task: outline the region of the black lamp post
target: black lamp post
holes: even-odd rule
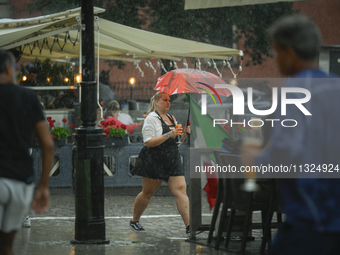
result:
[[[96,127],[96,107],[97,103],[96,92],[94,46],[94,23],[93,0],[81,0],[82,44],[82,80],[80,84],[82,89],[81,98],[81,120],[82,124],[76,131],[75,184],[76,219],[75,220],[75,238],[70,242],[74,244],[105,244],[109,243],[105,235],[104,200],[103,152],[104,150],[104,140],[105,136],[101,128]]]

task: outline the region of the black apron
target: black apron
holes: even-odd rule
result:
[[[150,148],[146,146],[142,148],[136,161],[136,165],[131,171],[131,175],[137,175],[153,179],[162,179],[168,182],[169,176],[184,176],[184,172],[175,138],[170,138],[161,144],[155,147]],[[175,124],[173,118],[167,114],[168,117],[172,123],[172,125],[168,126],[160,116],[155,110],[162,125],[162,134],[168,133],[171,126],[175,127]]]

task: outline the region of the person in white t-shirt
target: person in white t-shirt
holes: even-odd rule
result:
[[[130,226],[137,231],[144,231],[143,227],[139,221],[144,211],[147,207],[153,195],[165,180],[170,190],[176,198],[176,202],[177,208],[182,217],[188,235],[190,233],[189,220],[189,200],[186,191],[187,186],[184,175],[184,169],[181,161],[176,138],[181,130],[176,128],[177,122],[174,116],[167,113],[170,107],[170,100],[169,95],[163,92],[158,92],[150,100],[150,114],[146,117],[142,132],[145,146],[141,150],[136,162],[136,166],[131,170],[131,174],[142,176],[142,190],[135,199],[133,218],[130,222]],[[181,143],[189,136],[191,127],[186,125],[180,136]]]

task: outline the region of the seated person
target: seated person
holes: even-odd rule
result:
[[[126,113],[122,113],[121,110],[122,112],[122,108],[120,105],[119,109],[120,109],[118,117],[118,120],[127,125],[132,124],[134,123],[131,116],[130,115]],[[119,105],[118,101],[117,104],[118,105]]]
[[[63,108],[63,97],[65,96],[65,92],[64,91],[60,91],[58,94],[58,96],[54,102],[52,108],[57,109]]]
[[[37,86],[36,81],[36,79],[38,74],[38,70],[35,68],[31,68],[28,70],[24,68],[22,72],[23,72],[23,76],[26,76],[27,78],[26,80],[22,80],[20,81],[20,85],[25,86]]]
[[[106,120],[109,118],[111,118],[115,120],[117,126],[120,126],[125,123],[120,121],[118,117],[119,117],[120,106],[118,102],[114,100],[112,101],[111,101],[105,113],[104,118]],[[132,130],[138,128],[142,126],[144,121],[142,121],[142,122],[134,124],[128,124],[126,125],[129,130]]]
[[[73,109],[75,104],[77,101],[77,91],[75,90],[70,90],[65,93],[64,91],[60,91],[58,94],[58,98],[55,100],[53,105],[52,108],[57,109]]]
[[[67,90],[64,96],[61,101],[61,105],[62,104],[64,105],[61,107],[68,109],[73,109],[75,104],[78,100],[77,94],[77,90]]]
[[[118,115],[119,113],[118,118],[118,120],[127,125],[129,124],[133,124],[134,123],[130,115],[125,113],[119,112]]]

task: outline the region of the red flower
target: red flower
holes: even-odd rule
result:
[[[69,125],[72,127],[70,128],[75,128],[75,125],[73,123],[69,123]]]
[[[63,122],[67,122],[67,119],[63,118],[62,120]]]
[[[51,128],[55,126],[54,125],[53,122],[49,122],[49,125]]]
[[[133,134],[133,130],[129,130],[130,134]]]
[[[228,125],[224,125],[223,127],[229,134],[230,132],[230,127]]]
[[[75,134],[75,132],[71,133],[74,134]]]
[[[53,117],[47,117],[47,121],[50,122],[51,122],[52,118]]]
[[[55,120],[50,121],[53,123],[54,123],[57,121]]]
[[[127,129],[127,126],[124,124],[122,124],[121,127],[122,128],[125,130]]]
[[[188,126],[192,125],[191,124],[190,120],[189,122],[189,125]]]
[[[106,139],[110,138],[109,137],[108,133],[106,136]]]
[[[55,136],[54,135],[52,136],[53,140],[55,140]]]

